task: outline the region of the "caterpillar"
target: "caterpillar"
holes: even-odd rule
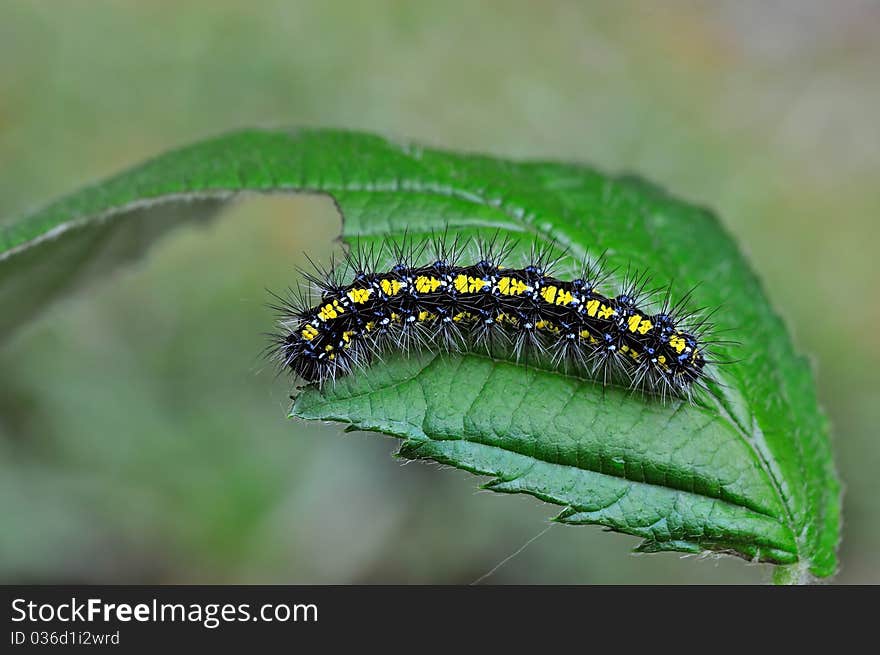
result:
[[[347,254],[342,266],[305,273],[320,297],[313,303],[311,293],[290,290],[287,297],[276,296],[279,319],[269,350],[281,370],[288,370],[305,381],[321,385],[369,365],[382,353],[391,350],[407,352],[414,348],[451,352],[485,348],[490,355],[509,350],[519,363],[539,358],[551,365],[598,380],[603,384],[619,383],[657,395],[689,396],[709,379],[709,323],[683,310],[690,294],[673,306],[670,287],[659,304],[652,301],[661,290],[649,291],[646,275],[630,275],[615,295],[605,295],[601,288],[610,275],[601,271],[603,265],[584,262],[580,275],[568,281],[555,276],[555,268],[564,255],[554,255],[551,248],[533,246],[531,256],[520,268],[504,265],[517,244],[508,240],[498,244],[496,238],[476,244],[476,256],[467,262],[468,243],[456,238],[450,245],[446,237],[435,239],[433,256],[423,258],[426,241],[420,246],[390,242],[376,252],[357,247]],[[392,264],[380,267],[387,249]]]

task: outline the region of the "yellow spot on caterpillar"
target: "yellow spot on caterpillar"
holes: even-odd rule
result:
[[[461,312],[453,316],[453,321],[456,322],[469,321],[473,316],[468,312]]]
[[[606,319],[612,316],[616,315],[616,311],[612,308],[606,305],[602,304],[597,316],[601,319]]]
[[[454,285],[457,291],[461,293],[466,293],[468,289],[468,283],[467,276],[460,274],[456,276],[454,281]]]
[[[420,276],[416,278],[415,283],[416,290],[421,293],[427,293],[436,291],[441,284],[441,281],[437,278],[425,276]]]
[[[552,304],[556,296],[557,291],[557,287],[551,285],[543,288],[540,292],[545,301]]]
[[[349,290],[346,294],[350,300],[356,304],[362,304],[368,301],[372,293],[372,289],[367,288],[363,289],[353,289]]]
[[[423,310],[418,313],[418,321],[423,322],[428,320],[432,320],[436,319],[437,315],[431,312]]]
[[[345,348],[349,347],[351,340],[352,336],[356,335],[355,331],[345,331],[342,335],[343,342]]]
[[[685,341],[680,335],[674,335],[669,338],[669,345],[679,353],[680,353],[685,349],[686,345]]]
[[[380,282],[380,287],[385,295],[389,296],[393,296],[398,294],[402,286],[401,282],[397,280],[393,279],[382,279]]]
[[[301,332],[303,338],[309,341],[313,340],[319,333],[317,329],[311,324],[307,324]]]
[[[589,330],[584,329],[579,332],[579,336],[583,339],[588,339],[590,344],[598,344],[599,340],[591,334]]]
[[[334,350],[334,346],[331,344],[327,344],[325,347],[325,351],[328,352],[330,352]]]
[[[535,323],[535,328],[539,330],[545,330],[553,334],[557,334],[560,332],[560,328],[551,322],[543,320],[540,320]]]
[[[371,321],[366,323],[364,327],[367,332],[369,332],[375,329],[375,325],[376,325],[375,321]]]
[[[559,291],[556,298],[555,305],[561,305],[566,306],[571,304],[573,300],[573,296],[570,291],[560,290]]]
[[[630,332],[638,332],[643,335],[652,329],[653,325],[651,321],[647,319],[642,319],[641,315],[635,314],[628,319],[628,324]]]
[[[334,361],[336,357],[335,353],[332,353],[328,355],[328,359],[332,361],[333,359]]]
[[[340,314],[345,313],[339,302],[335,300],[331,303],[329,303],[322,307],[317,316],[320,320],[325,322],[329,320],[334,319]]]
[[[666,363],[666,359],[665,355],[661,355],[657,358],[658,362],[662,365],[665,365]]]
[[[390,316],[391,320],[394,322],[400,322],[400,316],[398,313],[392,312]]]
[[[468,277],[468,283],[469,281],[468,290],[469,292],[474,293],[478,292],[489,283],[481,278],[472,277]]]
[[[522,295],[527,290],[528,286],[524,281],[515,279],[510,277],[502,277],[498,283],[498,290],[503,295]]]
[[[622,345],[620,349],[621,352],[629,355],[633,360],[637,360],[641,354],[634,349],[630,348],[628,345]]]
[[[638,314],[634,314],[633,316],[629,317],[628,322],[629,332],[635,332],[638,330],[640,322],[642,317]]]
[[[599,308],[600,304],[598,300],[594,299],[586,302],[587,312],[590,317],[595,317]]]

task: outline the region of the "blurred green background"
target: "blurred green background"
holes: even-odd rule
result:
[[[877,480],[880,365],[878,270],[880,199],[880,2],[534,2],[170,2],[0,0],[0,220],[8,220],[61,194],[170,147],[241,126],[324,125],[367,129],[442,146],[508,155],[583,160],[610,171],[638,172],[678,194],[715,209],[745,249],[802,350],[813,355],[822,402],[832,418],[838,465],[846,487],[840,582],[880,582],[880,485]],[[304,250],[326,261],[340,221],[325,199],[271,197],[242,199],[209,227],[186,226],[156,245],[144,260],[52,307],[0,348],[0,582],[252,583],[472,582],[542,531],[555,509],[530,498],[479,493],[472,475],[392,461],[393,440],[285,419],[290,387],[258,358],[271,322],[266,291],[291,285]],[[684,559],[672,554],[633,556],[636,538],[556,525],[484,581],[497,583],[764,582],[768,568],[731,559]]]

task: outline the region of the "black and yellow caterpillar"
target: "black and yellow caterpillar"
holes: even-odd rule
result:
[[[349,283],[339,284],[325,277],[312,278],[321,288],[321,300],[314,305],[305,301],[283,303],[273,349],[280,365],[307,381],[322,384],[372,362],[375,354],[391,349],[426,348],[430,350],[457,351],[475,344],[509,343],[518,359],[535,350],[556,365],[573,366],[605,383],[622,380],[633,387],[663,394],[687,395],[694,384],[704,381],[707,352],[701,338],[705,327],[700,323],[689,331],[683,325],[688,317],[669,307],[669,293],[659,311],[651,312],[641,305],[644,283],[631,283],[617,296],[605,296],[596,289],[598,276],[590,275],[567,281],[553,277],[543,256],[521,268],[504,267],[489,249],[474,265],[461,266],[452,258],[439,257],[427,265],[413,266],[411,261],[399,262],[385,271],[366,270],[356,257],[349,259],[351,274]]]

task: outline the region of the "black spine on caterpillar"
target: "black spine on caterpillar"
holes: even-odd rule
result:
[[[322,384],[370,364],[376,354],[391,349],[425,348],[434,351],[460,351],[483,343],[491,350],[496,341],[509,345],[519,361],[535,351],[557,366],[573,367],[604,384],[622,380],[634,388],[660,394],[689,395],[694,386],[705,386],[707,357],[706,323],[685,328],[687,316],[670,306],[668,293],[658,312],[649,312],[643,307],[645,279],[638,280],[613,297],[598,292],[598,277],[588,273],[568,282],[553,276],[546,255],[538,255],[524,268],[505,268],[499,263],[510,247],[484,249],[477,263],[459,266],[456,254],[448,257],[441,252],[430,264],[416,266],[397,249],[397,263],[383,272],[367,265],[359,255],[348,257],[349,281],[337,280],[330,271],[309,277],[322,292],[317,305],[304,298],[285,301],[275,308],[282,314],[272,348],[279,365],[307,381]]]

